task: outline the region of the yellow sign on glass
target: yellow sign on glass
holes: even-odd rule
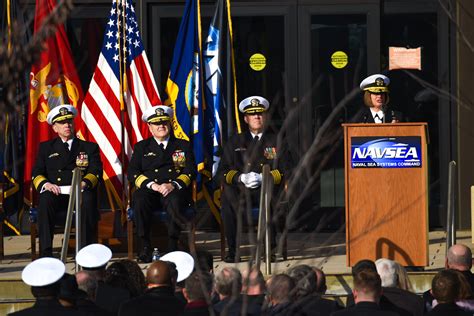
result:
[[[348,56],[345,52],[341,51],[335,51],[331,56],[331,63],[335,68],[340,69],[344,68],[348,63]]]
[[[266,66],[266,60],[265,56],[259,53],[256,53],[252,55],[249,60],[249,66],[255,71],[259,71],[263,70]]]

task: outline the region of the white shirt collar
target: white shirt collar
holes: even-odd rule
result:
[[[383,123],[384,112],[380,110],[380,111],[377,112],[375,111],[371,108],[370,109],[371,113],[373,118],[376,124],[377,123]],[[378,118],[375,117],[377,114]]]
[[[255,133],[250,132],[252,136],[252,138],[255,138],[255,136],[258,136],[259,140],[261,140],[263,133],[253,134]]]
[[[70,151],[72,147],[72,143],[74,139],[73,137],[72,139],[70,139],[65,142],[63,140],[63,143],[67,143]]]
[[[166,149],[170,138],[169,135],[166,139],[161,141],[155,138],[154,138],[158,145],[163,144],[164,148],[165,149]]]

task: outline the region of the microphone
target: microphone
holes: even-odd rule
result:
[[[399,119],[396,117],[396,112],[393,110],[391,110],[391,116],[392,122],[394,121],[398,122]]]
[[[384,105],[382,105],[381,109],[383,113],[383,116],[382,123],[386,123],[386,113],[388,109],[388,107],[385,103]]]

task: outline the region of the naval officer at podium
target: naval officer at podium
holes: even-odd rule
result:
[[[363,109],[362,119],[361,123],[397,123],[402,121],[402,113],[392,108],[388,105],[390,99],[389,96],[389,88],[390,80],[387,76],[380,74],[374,74],[364,79],[360,84],[360,89],[365,92],[363,98],[366,108]]]

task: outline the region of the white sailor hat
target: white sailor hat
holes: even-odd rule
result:
[[[50,285],[56,282],[61,279],[65,272],[65,266],[63,262],[55,258],[45,257],[36,260],[28,264],[23,270],[21,275],[23,282],[30,286],[39,287]]]
[[[159,259],[162,261],[166,261],[173,262],[176,266],[178,273],[177,282],[180,282],[184,280],[189,277],[192,272],[194,268],[194,261],[193,257],[189,254],[185,252],[181,251],[175,251],[166,254]]]
[[[76,256],[76,263],[86,269],[98,269],[104,267],[109,261],[112,257],[112,252],[107,246],[100,244],[90,244],[79,251]]]
[[[72,119],[77,115],[77,111],[75,107],[71,105],[67,104],[65,104],[57,106],[50,110],[47,116],[47,121],[49,125],[53,125],[54,123],[66,120]]]
[[[251,96],[246,98],[239,103],[239,111],[245,114],[252,114],[265,112],[269,108],[269,104],[268,100],[260,96]]]
[[[390,84],[390,80],[387,76],[380,74],[374,74],[364,79],[360,84],[360,89],[364,91],[368,91],[372,93],[387,93],[389,92],[388,85]]]
[[[173,109],[168,106],[160,105],[158,106],[150,107],[143,113],[142,118],[143,121],[149,123],[157,123],[166,121],[170,121],[173,116]]]

